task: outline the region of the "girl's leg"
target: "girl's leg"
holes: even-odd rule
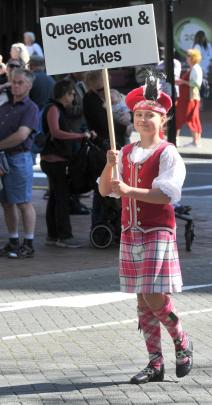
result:
[[[160,322],[155,316],[151,310],[146,304],[141,294],[137,294],[138,308],[138,327],[140,331],[142,330],[145,342],[149,356],[149,361],[155,368],[160,369],[160,366],[164,363],[163,360],[161,342],[161,335]]]
[[[147,367],[143,370],[137,374],[131,379],[131,383],[135,384],[146,383],[150,381],[163,381],[164,375],[164,369],[162,352],[161,343],[161,339],[160,322],[154,315],[150,308],[146,304],[141,294],[137,294],[138,308],[138,329],[142,330],[146,345],[149,356],[149,363]]]
[[[163,323],[173,340],[175,345],[176,355],[176,373],[178,377],[182,377],[188,374],[192,368],[192,351],[193,349],[191,341],[183,330],[180,320],[176,313],[174,305],[169,295],[154,293],[156,294],[145,294],[144,299],[146,303],[153,313],[158,320]]]

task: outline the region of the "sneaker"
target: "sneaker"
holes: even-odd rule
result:
[[[187,375],[191,370],[193,366],[193,344],[190,338],[188,336],[187,339],[187,345],[186,349],[182,349],[180,345],[181,345],[181,341],[175,340],[176,350],[176,375],[179,379]]]
[[[133,384],[144,384],[150,382],[163,381],[164,379],[164,374],[165,370],[164,369],[164,365],[161,365],[160,369],[157,369],[150,364],[152,363],[149,363],[147,367],[131,378],[130,383]]]
[[[17,257],[18,256],[19,244],[20,243],[16,243],[14,244],[10,242],[8,242],[4,247],[0,249],[0,257],[8,257],[9,254],[13,255]]]
[[[30,258],[34,257],[34,248],[25,244],[22,244],[18,250],[17,254],[15,255],[11,252],[8,253],[8,258],[14,259],[18,258]]]
[[[79,248],[83,246],[83,243],[72,237],[73,238],[59,239],[58,239],[57,243],[56,241],[56,245],[59,247],[70,248]]]
[[[45,243],[47,246],[55,246],[57,241],[57,238],[47,237]]]

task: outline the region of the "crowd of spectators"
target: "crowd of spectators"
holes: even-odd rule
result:
[[[36,42],[34,33],[26,31],[23,35],[23,41],[12,44],[10,48],[10,58],[6,61],[0,60],[0,149],[4,151],[9,165],[9,173],[2,177],[2,188],[0,198],[8,231],[8,242],[0,250],[0,256],[5,256],[9,258],[29,258],[34,256],[34,235],[36,220],[36,213],[32,203],[33,164],[38,161],[43,172],[48,176],[48,186],[46,208],[46,244],[62,247],[75,248],[80,247],[81,243],[74,238],[71,225],[70,214],[90,214],[90,210],[80,202],[80,195],[70,189],[67,175],[70,157],[79,151],[83,139],[90,139],[103,149],[109,147],[109,132],[101,71],[81,73],[68,73],[63,77],[55,79],[46,73],[44,55],[41,46]],[[122,146],[129,141],[129,136],[132,129],[131,114],[127,109],[122,95],[114,88],[111,94],[113,104],[115,128],[118,146]],[[39,156],[34,156],[31,152],[31,147],[35,133],[38,129],[40,116],[45,110],[45,127],[49,137],[48,145]],[[94,191],[94,201],[91,218],[91,227],[97,220],[96,213],[98,209],[98,192],[96,187]],[[19,215],[22,220],[23,238],[20,234]]]
[[[9,241],[0,251],[0,256],[5,256],[9,258],[34,257],[34,247],[33,243],[36,218],[36,214],[32,204],[32,190],[33,168],[36,158],[31,152],[31,147],[34,135],[38,129],[39,123],[39,113],[48,107],[45,119],[52,145],[57,143],[57,149],[51,148],[39,157],[41,168],[48,177],[48,189],[46,213],[46,223],[47,231],[46,244],[64,247],[80,247],[81,243],[73,237],[70,219],[70,214],[90,214],[89,210],[80,202],[80,195],[69,188],[66,174],[70,156],[64,155],[61,150],[70,150],[70,154],[75,154],[79,151],[83,139],[90,139],[105,152],[109,146],[109,130],[102,74],[101,70],[73,73],[68,73],[62,77],[55,79],[47,74],[45,68],[45,60],[42,48],[37,42],[33,32],[24,32],[22,42],[11,43],[9,60],[4,61],[0,54],[0,150],[5,152],[9,165],[9,173],[2,177],[3,188],[0,194],[1,203],[4,210],[5,221],[8,229]],[[174,59],[176,99],[177,136],[179,140],[179,132],[183,124],[188,124],[192,132],[194,146],[200,146],[201,126],[199,115],[200,105],[200,89],[203,76],[207,78],[212,58],[212,48],[205,36],[204,32],[200,31],[195,35],[193,48],[187,51],[183,64],[184,70],[178,58]],[[133,130],[132,114],[127,108],[125,102],[125,95],[119,92],[117,88],[111,88],[111,101],[117,146],[119,148],[130,142],[130,137]],[[93,188],[93,203],[91,217],[91,229],[101,220],[100,216],[102,200],[97,187]],[[144,84],[145,67],[138,65],[135,69],[135,80],[140,85]],[[160,72],[165,72],[165,48],[160,48],[160,62],[155,68]],[[161,79],[162,90],[169,93],[171,88],[165,79]],[[24,233],[22,242],[19,232],[19,211],[22,220]]]

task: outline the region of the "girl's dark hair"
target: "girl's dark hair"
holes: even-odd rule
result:
[[[200,30],[201,31],[196,32],[194,39],[194,42],[193,47],[196,44],[200,44],[198,45],[203,46],[206,50],[208,46],[208,43],[207,38],[204,31]]]
[[[61,79],[63,80],[60,80],[55,83],[53,92],[54,96],[55,99],[59,99],[64,96],[67,92],[71,92],[73,90],[73,86],[70,81],[66,79]]]

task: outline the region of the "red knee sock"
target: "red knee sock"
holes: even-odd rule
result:
[[[174,342],[176,350],[179,350],[179,346],[184,351],[187,347],[187,335],[183,330],[181,323],[176,313],[173,302],[169,296],[166,296],[165,302],[163,306],[160,310],[154,311],[154,314],[157,318],[166,328],[168,332],[172,338]]]
[[[149,308],[145,308],[141,310],[138,309],[139,329],[143,331],[143,334],[145,341],[148,353],[149,353],[149,360],[151,363],[151,365],[160,370],[160,366],[163,364],[163,360],[161,344],[161,338],[160,323],[158,319],[157,319]]]

